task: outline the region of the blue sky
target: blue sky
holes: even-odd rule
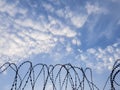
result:
[[[18,64],[24,61],[29,60],[35,63],[44,63],[48,64],[65,63],[72,63],[73,65],[85,67],[91,67],[96,74],[101,78],[96,77],[95,80],[97,83],[100,79],[104,79],[111,69],[113,64],[115,60],[120,58],[120,11],[119,13],[120,5],[120,0],[0,0],[0,65],[8,61]]]

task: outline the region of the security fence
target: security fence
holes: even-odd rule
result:
[[[2,73],[6,72],[9,70],[10,70],[15,73],[12,75],[11,75],[13,81],[11,84],[11,88],[8,90],[100,90],[95,84],[93,80],[92,72],[93,71],[89,68],[82,69],[84,68],[74,66],[70,64],[64,64],[48,65],[39,63],[34,65],[30,61],[26,61],[19,65],[14,64],[16,63],[12,63],[8,62],[0,66],[0,75],[2,75]],[[117,60],[114,64],[110,75],[108,75],[108,78],[104,86],[103,90],[117,90],[119,89],[120,90],[120,60]],[[110,84],[108,89],[107,84]],[[7,74],[9,74],[8,72]]]

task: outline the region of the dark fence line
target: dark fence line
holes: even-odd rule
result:
[[[74,66],[70,64],[63,64],[49,65],[39,63],[35,65],[31,64],[33,63],[29,61],[26,61],[24,62],[18,66],[14,63],[10,63],[8,62],[0,66],[0,74],[3,73],[8,70],[11,70],[15,73],[13,79],[13,83],[11,83],[11,89],[8,90],[100,90],[95,84],[93,81],[92,70],[89,68],[82,69],[84,68]],[[119,88],[120,88],[120,80],[117,80],[116,77],[119,79],[120,79],[120,60],[117,60],[114,64],[111,73],[108,78],[103,89],[104,90],[105,90],[108,83],[110,84],[110,90],[117,90],[116,87]],[[30,89],[27,89],[28,88]]]

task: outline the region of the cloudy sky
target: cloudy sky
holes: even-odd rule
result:
[[[17,63],[17,64],[27,60],[33,61],[31,62],[36,63],[44,63],[48,64],[65,63],[72,63],[73,65],[85,67],[91,67],[96,74],[102,76],[101,79],[105,78],[104,75],[110,71],[115,60],[120,58],[120,4],[120,0],[0,0],[0,65],[8,61],[11,62]],[[97,79],[99,82],[99,78],[95,78],[97,82]]]

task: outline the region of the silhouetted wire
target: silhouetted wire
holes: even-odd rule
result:
[[[118,87],[120,88],[120,84],[118,84],[118,82],[114,79],[116,78],[119,73],[120,75],[120,59],[116,60],[116,62],[114,64],[111,72],[107,79],[107,81],[106,81],[104,86],[103,89],[104,90],[105,90],[106,87],[108,83],[110,84],[111,88],[110,86],[111,89],[109,90],[116,90],[115,87]],[[118,76],[119,78],[120,81],[120,76]],[[111,82],[109,82],[109,81],[110,81]],[[119,81],[119,83],[120,83],[120,82]],[[117,86],[115,86],[115,85],[116,85]]]
[[[117,81],[115,81],[115,79],[118,74],[120,74],[120,59],[119,59],[114,63],[113,68],[111,74],[110,74],[111,90],[115,90],[115,84],[120,87],[120,84],[119,85]],[[120,76],[119,76],[120,77]],[[120,83],[120,82],[119,83]]]
[[[74,66],[70,64],[63,64],[49,65],[49,66],[45,64],[39,63],[35,65],[33,65],[31,61],[26,61],[24,62],[17,66],[17,65],[13,63],[7,62],[1,66],[0,67],[0,74],[8,70],[8,68],[12,69],[15,73],[13,82],[10,90],[25,90],[28,84],[30,85],[32,90],[35,90],[35,87],[40,78],[41,82],[43,79],[43,86],[39,86],[43,89],[41,90],[46,90],[49,84],[49,82],[52,86],[52,90],[69,90],[71,87],[71,90],[85,90],[86,88],[86,87],[90,89],[88,90],[101,90],[94,84],[93,79],[93,77],[91,68],[82,69],[84,68]],[[115,79],[120,72],[120,60],[117,60],[114,64],[111,73],[106,82],[104,88],[103,86],[103,90],[105,90],[106,86],[110,79],[111,89],[111,90],[115,90],[115,85],[120,86],[119,81],[118,83]],[[25,66],[27,67],[27,71],[22,75],[20,74],[23,73],[19,71]],[[90,78],[88,78],[88,76],[87,72],[89,72]],[[37,68],[37,72],[36,70]]]

